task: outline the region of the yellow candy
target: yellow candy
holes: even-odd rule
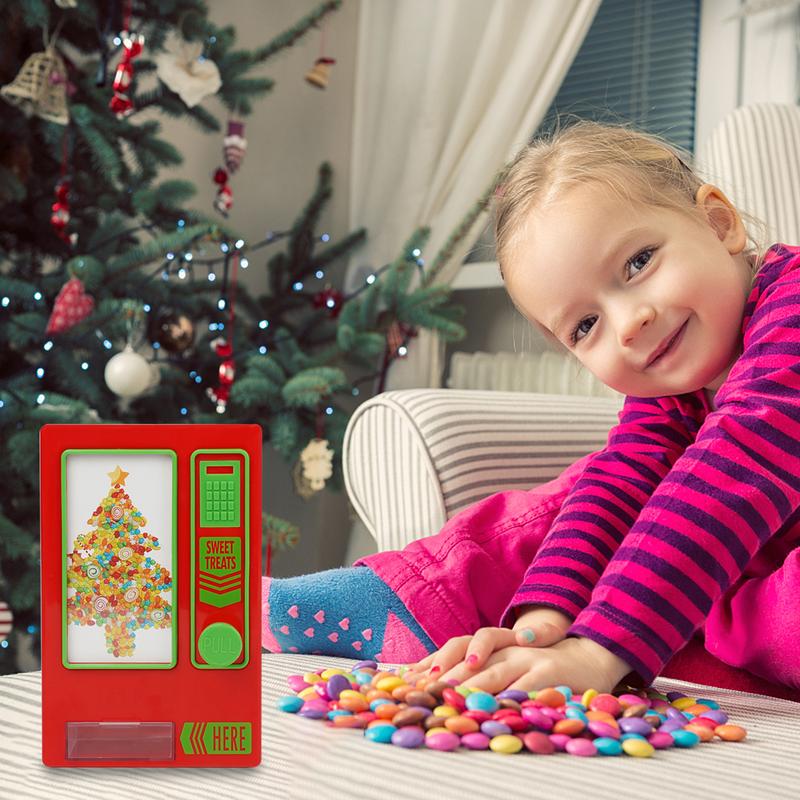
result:
[[[337,668],[328,668],[321,673],[321,678],[327,680],[333,675],[337,674],[348,675],[344,670]]]
[[[514,754],[520,751],[523,747],[523,743],[520,738],[509,734],[501,734],[490,738],[489,747],[492,751],[505,754]]]
[[[621,742],[623,751],[628,755],[636,757],[651,757],[656,749],[645,739],[631,738]]]
[[[340,700],[348,699],[349,698],[354,700],[359,701],[367,702],[365,696],[359,691],[350,689],[346,689],[341,691],[339,697]]]
[[[696,698],[686,697],[683,698],[679,698],[672,702],[672,705],[676,708],[682,711],[698,703],[697,702]]]
[[[426,738],[429,736],[441,733],[451,733],[446,728],[442,727],[434,727],[428,730],[427,730],[425,734]]]
[[[319,697],[319,694],[315,690],[313,686],[309,686],[298,693],[298,696],[305,700],[310,698]]]
[[[599,694],[597,690],[593,689],[589,689],[584,692],[582,696],[581,701],[584,707],[588,709],[590,704],[591,700]]]
[[[406,685],[406,681],[399,677],[392,676],[382,678],[375,683],[375,688],[385,691],[390,692],[394,689],[400,686]]]
[[[307,673],[303,675],[303,680],[307,683],[312,684],[318,682],[324,679],[318,674],[316,673]]]
[[[448,717],[458,716],[460,712],[452,706],[446,704],[435,707],[433,711],[433,715],[439,717]]]

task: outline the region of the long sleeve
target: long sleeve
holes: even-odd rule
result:
[[[800,269],[800,248],[779,247],[762,269],[757,297],[745,306],[743,351],[716,395],[717,410],[707,415],[694,442],[685,449],[659,483],[597,582],[588,605],[578,614],[567,635],[589,637],[626,661],[646,683],[651,682],[674,653],[681,649],[703,623],[715,601],[740,577],[755,554],[779,532],[800,503]]]
[[[664,409],[664,399],[627,396],[618,417],[619,422],[610,432],[606,446],[592,457],[562,503],[561,508],[518,588],[501,618],[500,625],[510,627],[515,621],[514,609],[527,603],[554,607],[573,619],[588,605],[593,590],[605,568],[636,520],[646,503],[680,455],[690,443],[699,425],[695,420],[681,413],[671,397],[673,409]]]

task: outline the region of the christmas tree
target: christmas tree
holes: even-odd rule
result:
[[[225,221],[246,152],[245,121],[254,101],[269,92],[274,82],[252,72],[315,29],[343,0],[326,0],[306,17],[255,50],[236,49],[235,29],[213,25],[201,0],[124,0],[107,4],[80,0],[0,0],[6,34],[0,57],[1,138],[0,153],[0,339],[6,344],[0,354],[0,482],[15,489],[0,499],[0,600],[12,608],[16,633],[33,636],[38,651],[38,429],[50,422],[256,422],[292,472],[298,493],[305,498],[324,487],[342,492],[341,448],[353,404],[381,389],[392,360],[406,356],[408,343],[420,328],[436,329],[446,342],[464,338],[463,308],[449,303],[449,286],[435,284],[436,271],[491,198],[491,186],[426,269],[422,253],[429,230],[410,231],[406,244],[349,296],[328,283],[322,289],[308,289],[366,239],[362,228],[334,242],[315,228],[333,189],[333,170],[327,162],[319,166],[309,200],[288,230],[273,230],[260,241],[248,242]],[[209,170],[218,190],[213,208],[198,211],[189,204],[196,187],[188,180],[158,180],[159,168],[181,164],[179,147],[161,137],[158,115],[187,116],[206,134],[221,133],[221,124],[200,102],[215,94],[229,112],[218,168]],[[300,532],[290,521],[264,514],[267,554],[297,544]],[[265,270],[269,292],[255,297],[238,280],[245,269]],[[323,90],[333,59],[322,57],[304,79]],[[0,673],[18,671],[9,640],[0,644]]]
[[[82,626],[103,626],[107,652],[117,658],[134,655],[136,630],[168,629],[172,626],[171,575],[167,569],[147,554],[160,549],[159,538],[146,531],[147,520],[134,505],[125,489],[126,472],[118,466],[110,475],[111,488],[86,523],[95,529],[76,536],[72,552],[68,553],[67,582],[67,623]]]

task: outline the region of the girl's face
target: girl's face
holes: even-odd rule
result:
[[[652,397],[686,393],[705,388],[716,392],[742,351],[740,330],[745,304],[752,285],[752,271],[743,251],[747,240],[740,218],[720,190],[706,183],[697,191],[698,222],[676,211],[642,203],[627,203],[597,183],[567,189],[544,207],[533,210],[525,221],[506,269],[506,288],[522,314],[546,327],[603,383],[625,395]],[[665,356],[651,363],[656,353],[681,328],[679,340]]]

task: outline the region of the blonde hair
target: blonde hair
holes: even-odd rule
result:
[[[597,182],[627,202],[636,200],[683,213],[697,221],[695,198],[698,189],[704,182],[689,165],[693,160],[691,154],[656,135],[636,130],[628,123],[613,124],[579,120],[565,127],[558,120],[553,133],[534,140],[523,148],[508,166],[494,199],[495,245],[501,278],[505,281],[503,265],[508,263],[524,227],[523,222],[535,207],[541,208],[567,188]],[[743,253],[751,265],[754,280],[763,260],[765,227],[762,221],[737,209],[740,217],[760,233],[755,237],[748,231],[748,244]],[[546,338],[561,347],[561,343],[541,323],[533,322]]]

